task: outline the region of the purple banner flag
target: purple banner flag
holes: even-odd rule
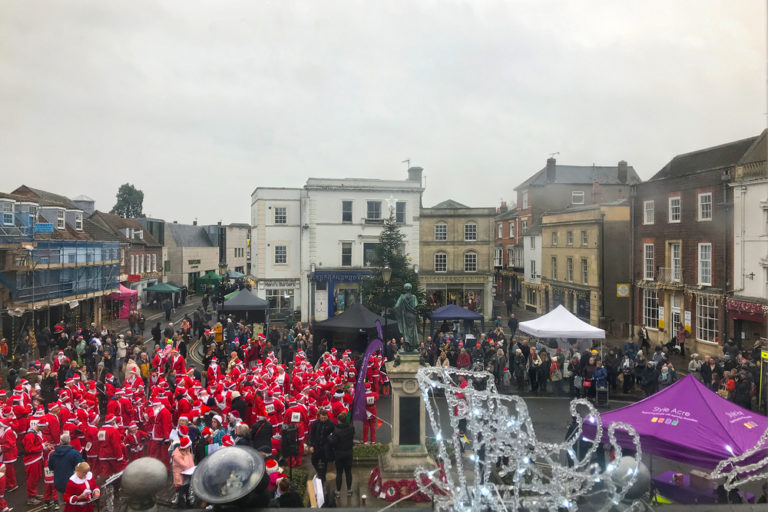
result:
[[[367,348],[361,363],[360,371],[357,379],[353,404],[352,421],[363,421],[366,419],[365,396],[366,392],[365,385],[365,379],[367,375],[368,363],[371,356],[378,350],[383,349],[383,344],[382,340],[383,336],[381,325],[379,321],[376,322],[378,337],[370,342]]]

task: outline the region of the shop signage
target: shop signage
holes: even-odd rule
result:
[[[625,283],[618,283],[617,286],[617,297],[621,298],[625,298],[630,296],[630,288],[629,284]]]
[[[665,311],[664,306],[659,306],[658,309],[658,314],[659,316],[658,321],[658,325],[659,329],[663,329],[664,328],[665,320]]]
[[[198,265],[202,262],[201,261],[200,259],[191,259],[193,260],[188,260],[188,264],[191,265]]]
[[[684,314],[684,326],[686,330],[690,332],[691,330],[691,311],[685,311]]]
[[[140,274],[129,274],[127,280],[127,281],[132,282],[138,282],[142,279],[141,278]]]
[[[332,281],[361,282],[371,275],[370,271],[351,272],[339,271],[317,271],[312,274],[312,279],[315,281]]]
[[[293,288],[299,285],[299,280],[262,280],[259,284],[263,283],[267,288]]]

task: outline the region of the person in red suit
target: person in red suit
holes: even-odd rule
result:
[[[90,416],[85,424],[81,424],[80,428],[85,434],[85,444],[83,448],[86,456],[86,460],[93,472],[97,472],[99,448],[98,436],[99,428],[95,425],[98,421],[98,417],[95,413]]]
[[[147,443],[148,435],[144,431],[140,430],[135,422],[132,422],[128,427],[128,432],[125,438],[125,445],[127,449],[128,461],[130,462],[144,456],[144,450]]]
[[[121,431],[116,424],[116,417],[109,413],[105,418],[103,426],[99,430],[97,435],[98,443],[99,476],[108,477],[119,472],[123,469],[124,460]]]
[[[97,500],[100,495],[100,491],[95,482],[89,466],[87,462],[81,462],[75,467],[75,471],[67,483],[64,498],[65,506],[63,512],[93,512],[93,501]]]
[[[0,463],[0,512],[9,512],[10,509],[5,498],[6,482],[6,475],[7,467],[4,463]]]
[[[43,437],[41,431],[45,426],[45,422],[38,421],[32,424],[24,435],[22,442],[25,452],[23,459],[26,476],[27,495],[28,499],[26,503],[28,506],[37,505],[41,503],[37,496],[37,491],[43,470]]]
[[[366,391],[365,396],[366,418],[363,423],[363,442],[368,444],[368,434],[370,430],[370,443],[376,443],[376,425],[378,420],[376,403],[379,399],[379,394],[371,389],[371,383],[365,383]]]
[[[216,357],[212,357],[210,363],[206,372],[207,382],[207,386],[214,386],[223,378],[222,371],[218,364],[218,361]]]
[[[298,405],[292,398],[289,406],[286,410],[284,416],[284,423],[292,425],[297,428],[298,449],[298,456],[291,457],[288,464],[292,467],[296,467],[301,466],[304,453],[304,442],[306,430],[305,425],[305,416],[306,410]]]
[[[172,367],[178,376],[183,376],[186,372],[185,360],[183,356],[179,355],[178,350],[174,348],[171,352],[171,358],[170,363]]]
[[[2,452],[2,462],[5,466],[5,478],[6,486],[9,492],[17,489],[18,485],[14,468],[14,464],[18,457],[18,453],[17,436],[8,419],[0,420],[0,449]]]
[[[172,429],[172,415],[163,405],[159,400],[155,400],[152,404],[153,406],[151,440],[150,447],[148,455],[157,459],[164,463],[170,472],[170,462],[167,449],[167,445],[169,441],[169,436]]]

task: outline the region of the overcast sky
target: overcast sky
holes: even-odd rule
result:
[[[497,206],[502,199],[514,200],[513,187],[544,166],[548,154],[559,151],[558,163],[612,165],[625,158],[646,180],[677,154],[758,134],[766,124],[766,6],[762,0],[454,1],[229,1],[5,0],[0,7],[0,191],[10,191],[23,184],[73,196],[83,193],[94,198],[98,209],[109,211],[120,183],[130,182],[145,192],[144,213],[181,222],[249,222],[250,194],[258,186],[302,187],[308,177],[407,177],[405,159],[425,169],[425,207],[449,198],[474,206]]]

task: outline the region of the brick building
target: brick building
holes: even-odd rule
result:
[[[524,277],[523,252],[523,246],[518,213],[516,208],[509,209],[506,202],[502,202],[498,210],[498,214],[495,218],[494,245],[494,253],[493,258],[495,273],[496,298],[506,301],[508,297],[521,296]]]
[[[687,348],[703,354],[720,353],[723,338],[726,334],[726,295],[732,283],[732,191],[728,185],[734,168],[756,141],[757,136],[741,140],[676,156],[649,180],[634,187],[632,202],[632,249],[634,325],[647,327],[652,346],[665,343],[674,335],[678,325],[683,324],[689,333]]]

